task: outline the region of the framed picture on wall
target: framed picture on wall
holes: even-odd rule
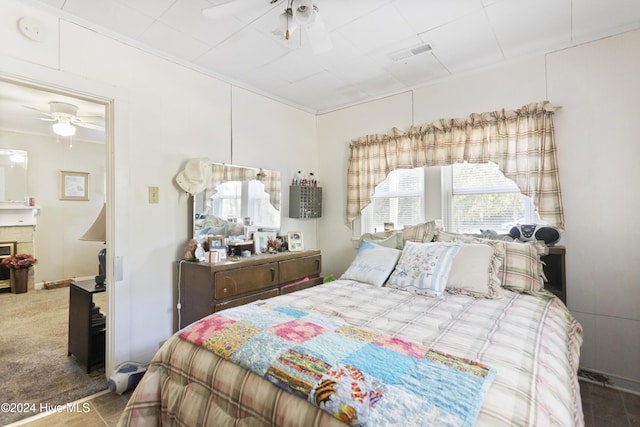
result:
[[[89,173],[82,172],[60,171],[60,191],[59,200],[64,200],[89,201]]]
[[[287,233],[287,242],[289,251],[300,251],[304,250],[303,236],[302,232],[296,231],[291,231]]]

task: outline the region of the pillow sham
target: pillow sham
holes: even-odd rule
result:
[[[400,256],[401,251],[397,249],[385,247],[365,240],[363,240],[354,260],[349,267],[339,279],[344,279],[353,280],[377,286],[382,286],[392,272]]]
[[[361,236],[361,242],[366,240],[367,241],[386,247],[398,249],[403,249],[403,236],[402,232],[398,231],[386,231],[388,232],[370,233],[366,233]]]
[[[495,255],[495,250],[492,245],[481,243],[461,243],[459,251],[453,259],[451,268],[446,285],[446,289],[448,293],[468,295],[475,297],[493,299],[500,298],[503,296],[500,284],[500,279],[498,275],[501,267],[501,259]]]
[[[460,248],[458,244],[448,243],[419,243],[407,240],[399,260],[388,281],[386,286],[405,290],[418,294],[429,296],[440,296],[444,292],[453,260]]]
[[[433,240],[436,230],[436,221],[432,220],[425,223],[409,226],[405,226],[402,231],[403,239],[403,244],[408,241],[425,243]]]
[[[536,294],[544,287],[543,263],[539,258],[548,254],[548,248],[543,241],[520,242],[477,238],[472,236],[452,233],[438,233],[435,241],[448,242],[471,242],[486,243],[492,245],[495,250],[495,256],[501,259],[501,265],[498,275],[502,287],[523,293]]]

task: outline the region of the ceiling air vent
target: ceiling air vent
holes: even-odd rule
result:
[[[431,51],[432,49],[431,45],[427,43],[422,43],[417,45],[410,48],[405,48],[394,52],[388,55],[391,60],[395,62],[399,61],[418,55]]]

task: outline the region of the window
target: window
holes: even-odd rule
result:
[[[530,198],[521,194],[515,182],[505,177],[495,163],[479,164],[462,163],[444,167],[442,180],[445,199],[444,203],[447,215],[443,215],[445,220],[447,230],[460,233],[477,233],[483,230],[494,230],[500,233],[507,233],[514,224],[521,223],[532,223],[539,222]]]
[[[400,169],[391,172],[383,182],[378,185],[372,198],[372,203],[363,210],[362,219],[362,233],[383,231],[386,223],[391,223],[394,229],[402,228],[406,225],[412,225],[424,221],[424,168]]]
[[[229,181],[219,185],[215,194],[211,197],[212,201],[211,213],[216,216],[221,218],[228,219],[232,218],[239,219],[246,217],[250,217],[253,223],[257,225],[269,226],[273,224],[279,224],[280,214],[270,203],[269,196],[264,189],[264,184],[255,180],[249,181]]]
[[[385,180],[377,186],[371,204],[364,209],[361,218],[361,233],[383,231],[385,223],[392,223],[394,229],[400,229],[407,225],[413,225],[425,221],[425,211],[429,212],[429,219],[443,219],[447,230],[460,233],[477,233],[483,230],[494,230],[501,234],[508,233],[512,226],[518,223],[540,223],[539,219],[530,198],[522,194],[515,183],[504,176],[495,163],[473,164],[462,163],[440,168],[440,172],[436,169],[426,175],[424,168],[395,170],[391,172]],[[439,175],[441,185],[433,185],[425,186],[425,175],[436,184]]]

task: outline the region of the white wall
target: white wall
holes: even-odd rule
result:
[[[633,225],[640,206],[640,197],[632,188],[640,179],[640,168],[635,164],[640,156],[636,125],[640,107],[636,99],[640,89],[640,30],[619,36],[546,55],[526,59],[377,101],[318,116],[318,138],[322,147],[320,165],[321,171],[333,170],[326,194],[326,213],[320,225],[325,273],[342,274],[356,253],[349,239],[351,233],[345,225],[347,154],[349,141],[367,134],[388,132],[393,126],[405,130],[411,125],[429,123],[441,118],[464,117],[471,113],[504,108],[511,109],[546,99],[564,107],[554,116],[566,223],[561,243],[567,247],[567,266],[568,306],[583,325],[585,332],[581,366],[609,374],[621,386],[640,389],[640,274],[640,252],[634,247],[640,233]]]
[[[36,204],[40,208],[34,233],[34,247],[39,264],[34,269],[34,280],[37,288],[44,281],[54,281],[80,277],[90,277],[98,274],[98,253],[105,245],[101,242],[87,242],[78,240],[91,225],[100,211],[105,200],[104,182],[105,172],[105,145],[74,140],[72,149],[66,141],[56,142],[56,138],[39,135],[0,131],[0,148],[22,149],[28,152],[28,195],[35,198]],[[89,201],[65,201],[59,199],[59,172],[63,171],[89,172]]]
[[[107,373],[117,363],[127,360],[148,361],[158,347],[172,332],[173,292],[173,263],[180,257],[188,237],[187,199],[174,182],[174,178],[189,158],[208,157],[213,160],[281,170],[285,192],[290,180],[288,173],[299,168],[317,171],[316,117],[246,91],[233,88],[227,83],[153,56],[72,23],[13,1],[0,3],[0,76],[53,86],[75,94],[84,93],[105,101],[112,100],[115,127],[106,130],[113,135],[113,145],[108,145],[107,186],[110,212],[108,258],[113,261],[109,266],[110,329],[108,338],[113,358],[108,360]],[[46,41],[37,44],[28,42],[16,31],[15,21],[24,15],[38,17],[46,29]],[[317,241],[315,221],[302,224],[289,224],[304,231],[309,248]],[[147,204],[147,186],[159,186],[159,204]]]

